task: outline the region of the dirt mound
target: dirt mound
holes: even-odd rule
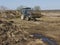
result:
[[[0,45],[14,45],[19,43],[20,44],[24,44],[20,42],[22,42],[27,40],[27,36],[29,33],[20,29],[20,27],[14,24],[13,25],[13,21],[8,21],[10,22],[4,21],[0,21],[1,22],[3,23],[0,23]],[[4,24],[4,22],[5,22],[5,23]]]
[[[21,13],[19,11],[13,10],[6,10],[4,11],[0,11],[0,17],[3,18],[13,18],[20,17]]]

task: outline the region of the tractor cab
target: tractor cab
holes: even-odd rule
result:
[[[31,8],[23,8],[21,11],[22,14],[26,16],[27,16],[31,14]]]
[[[25,19],[29,20],[31,16],[31,8],[22,8],[21,11],[21,15],[22,13],[21,18],[21,19]]]

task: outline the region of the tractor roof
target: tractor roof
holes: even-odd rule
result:
[[[32,9],[29,7],[25,7],[27,8],[22,8],[25,9]]]

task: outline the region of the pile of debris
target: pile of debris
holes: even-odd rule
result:
[[[20,17],[21,13],[19,11],[15,10],[7,10],[3,11],[0,11],[0,18],[13,18]]]
[[[24,45],[22,44],[28,40],[28,36],[30,34],[26,31],[20,30],[22,29],[18,26],[14,24],[14,21],[1,21],[0,19],[0,45]]]

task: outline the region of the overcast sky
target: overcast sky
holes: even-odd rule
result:
[[[60,0],[0,0],[0,6],[5,6],[9,8],[14,9],[21,5],[31,7],[33,7],[37,5],[41,7],[41,9],[60,9]]]

